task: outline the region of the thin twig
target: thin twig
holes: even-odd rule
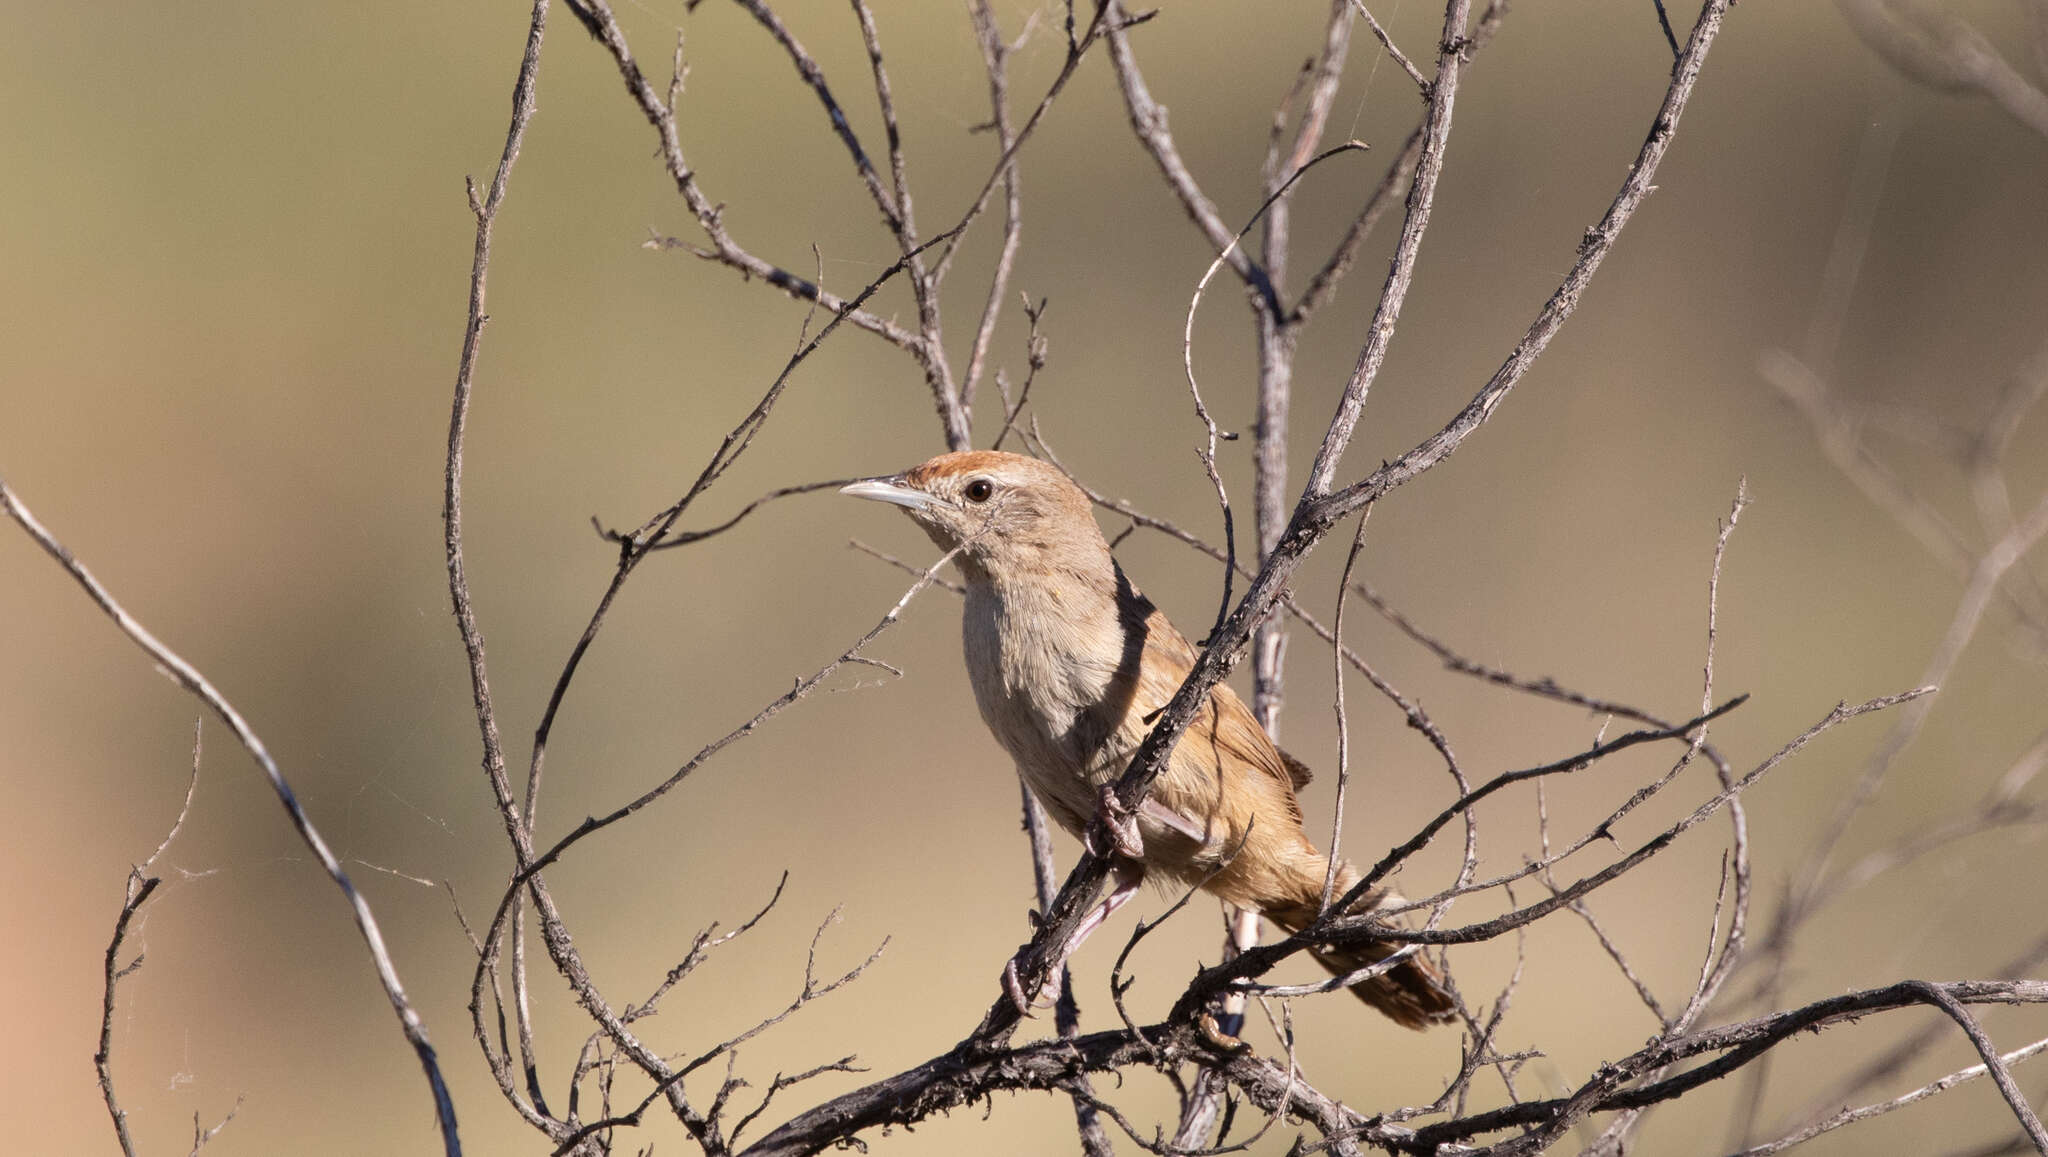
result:
[[[1960,1008],[1963,1003],[2048,1003],[2048,981],[1970,981],[1941,984],[1909,981],[1880,988],[1857,991],[1731,1025],[1676,1037],[1660,1037],[1632,1055],[1604,1066],[1569,1096],[1520,1104],[1417,1130],[1408,1141],[1393,1146],[1401,1152],[1432,1154],[1439,1145],[1499,1129],[1534,1126],[1511,1142],[1488,1150],[1504,1156],[1537,1153],[1587,1113],[1619,1108],[1637,1108],[1669,1100],[1742,1067],[1793,1035],[1858,1019],[1871,1012],[1948,1001]],[[1719,1054],[1715,1059],[1664,1079],[1630,1087],[1641,1075],[1709,1054]]]
[[[1337,731],[1337,764],[1335,797],[1332,814],[1332,830],[1327,857],[1328,861],[1318,907],[1318,911],[1328,911],[1334,892],[1340,862],[1344,811],[1350,777],[1348,713],[1346,709],[1342,636],[1346,598],[1372,509],[1368,507],[1360,515],[1339,581],[1332,626],[1332,659],[1334,670],[1334,709]]]
[[[1668,150],[1729,5],[1727,0],[1707,0],[1686,42],[1663,101],[1617,195],[1600,222],[1584,235],[1572,270],[1546,302],[1519,343],[1476,396],[1443,429],[1359,481],[1312,502],[1306,516],[1298,511],[1295,522],[1320,527],[1434,467],[1457,449],[1491,415],[1574,312],[1583,293],[1638,207],[1653,189],[1655,174]],[[1452,46],[1432,87],[1431,114],[1409,199],[1409,212],[1387,290],[1405,289],[1442,162],[1441,130],[1448,127],[1450,99],[1445,89],[1453,87],[1460,71],[1452,63],[1465,48],[1448,24],[1444,43]],[[1310,494],[1323,495],[1331,484],[1391,335],[1388,293],[1376,314],[1370,339],[1347,386],[1341,409],[1310,473]]]
[[[1846,1108],[1831,1116],[1769,1142],[1742,1150],[1731,1157],[1768,1157],[1805,1143],[1822,1134],[1905,1107],[1986,1075],[1990,1070],[1986,1064],[1978,1064],[1953,1072],[1909,1092],[1888,1100],[1853,1108]],[[2005,1066],[2012,1066],[2048,1050],[2048,1037],[2001,1055],[1998,1060]]]
[[[81,586],[91,600],[178,685],[199,699],[220,718],[257,763],[299,837],[343,895],[370,956],[380,984],[427,1077],[446,1154],[455,1157],[461,1153],[454,1108],[424,1024],[406,994],[374,914],[304,810],[265,744],[238,710],[201,673],[133,618],[74,555],[33,516],[4,481],[0,481],[0,508]]]
[[[1004,212],[1002,241],[959,389],[960,407],[971,412],[978,383],[984,371],[987,355],[1021,242],[1022,201],[1020,176],[1014,155],[1002,172]],[[1009,58],[1030,35],[1036,13],[1028,19],[1016,42],[1006,42],[988,0],[975,0],[969,11],[988,77],[991,109],[990,125],[996,134],[999,149],[1009,154],[1015,138],[1009,109]],[[1001,431],[992,446],[1000,449]],[[1009,430],[1007,419],[1002,432]]]
[[[1002,371],[998,371],[996,377],[999,392],[1004,404],[1004,420],[990,444],[991,449],[1000,450],[1004,441],[1014,428],[1030,397],[1030,392],[1038,373],[1046,365],[1048,342],[1040,331],[1040,323],[1047,306],[1047,300],[1043,298],[1034,306],[1029,297],[1025,295],[1022,305],[1029,327],[1026,342],[1027,372],[1013,403],[1009,397]]]
[[[1113,16],[1108,36],[1111,60],[1133,130],[1184,209],[1220,255],[1263,303],[1263,308],[1276,317],[1284,312],[1277,292],[1259,264],[1233,242],[1233,235],[1214,204],[1201,190],[1185,164],[1168,129],[1166,110],[1152,98],[1131,50],[1128,31],[1129,17],[1120,4],[1112,1],[1106,8]]]
[[[1362,0],[1351,0],[1352,5],[1363,16],[1374,35],[1389,55],[1424,94],[1428,92],[1430,82],[1421,73],[1407,56],[1399,49]],[[1660,19],[1662,15],[1661,0],[1658,0]],[[1674,41],[1673,50],[1676,56],[1677,49]],[[1666,29],[1668,35],[1669,27],[1667,22]]]
[[[1246,953],[1236,961],[1203,970],[1175,1005],[1180,1014],[1206,1000],[1209,994],[1269,970],[1273,965],[1312,944],[1342,947],[1373,941],[1442,945],[1487,941],[1548,915],[1629,872],[1671,846],[1677,838],[1706,819],[1825,732],[1850,719],[1889,708],[1932,692],[1927,687],[1854,705],[1841,704],[1742,777],[1632,851],[1544,900],[1513,909],[1499,917],[1453,929],[1412,929],[1384,923],[1385,915],[1438,903],[1448,895],[1493,887],[1538,872],[1551,858],[1497,879],[1363,916],[1326,916],[1282,941]],[[1452,817],[1498,785],[1564,769],[1575,761],[1503,774],[1440,815],[1415,836],[1386,855],[1335,905],[1334,912],[1345,912]],[[1600,746],[1678,737],[1707,720],[1701,719],[1676,732],[1640,732]],[[1608,826],[1603,822],[1587,840],[1594,838]],[[1726,711],[1740,702],[1738,698],[1719,710]]]
[[[1688,1031],[1708,1009],[1742,961],[1752,887],[1747,820],[1740,796],[1730,798],[1731,848],[1723,859],[1715,903],[1710,916],[1707,944],[1693,992],[1677,1016],[1666,1019],[1653,1007],[1665,1024],[1666,1034]],[[1719,524],[1709,576],[1705,652],[1702,670],[1702,712],[1713,703],[1720,583],[1729,540],[1750,500],[1746,478],[1740,479],[1727,518]],[[1622,1157],[1630,1134],[1641,1123],[1642,1112],[1632,1109],[1615,1115],[1588,1151],[1588,1157]],[[1702,727],[1686,757],[1707,751],[1724,790],[1732,785],[1732,770],[1706,743],[1706,729]],[[1721,938],[1720,923],[1732,873],[1734,893],[1725,940]],[[1766,1056],[1751,1072],[1765,1072],[1771,1060]],[[1638,984],[1638,991],[1647,995],[1647,988]],[[1662,1078],[1662,1069],[1652,1076]]]
[[[1048,815],[1028,784],[1019,778],[1023,822],[1031,855],[1035,893],[1040,912],[1050,904],[1057,886],[1057,876]],[[1070,1090],[1084,1157],[1109,1157],[1112,1149],[1101,1123],[1091,1088],[1085,1077],[1077,1075]],[[1062,966],[1058,978],[1058,995],[1055,1002],[1056,1029],[1062,1038],[1071,1039],[1078,1034],[1079,1012],[1070,969]]]
[[[548,13],[548,0],[536,0],[513,94],[513,110],[499,162],[487,194],[479,197],[474,181],[469,182],[469,204],[476,223],[466,325],[451,408],[444,478],[444,540],[451,604],[466,655],[475,713],[483,747],[483,770],[508,835],[519,855],[530,855],[530,820],[512,793],[488,680],[484,643],[469,596],[463,537],[463,452],[472,389],[486,322],[487,281],[493,232],[535,105],[537,73]],[[493,1049],[478,1000],[472,1000],[472,1030],[503,1095],[528,1122],[546,1130],[558,1131],[541,1098],[527,993],[522,923],[515,921],[513,964],[514,1005],[522,1069],[527,1079],[527,1097],[518,1095],[509,1055]],[[483,946],[478,967],[495,981],[500,943],[495,937]],[[680,73],[671,84],[670,101],[677,97]]]
[[[922,573],[921,569],[895,556],[882,551],[856,539],[848,539],[848,546],[910,574],[917,575]],[[942,577],[934,576],[933,584],[956,594],[965,596],[965,588],[962,584]]]
[[[127,1125],[127,1112],[119,1107],[111,1070],[112,1040],[117,982],[142,967],[142,954],[126,966],[118,965],[120,950],[133,919],[161,883],[161,878],[149,875],[150,869],[178,834],[190,812],[199,777],[201,750],[201,726],[195,721],[191,771],[183,803],[168,833],[146,860],[131,869],[125,884],[123,904],[104,957],[102,1015],[98,1047],[94,1057],[102,1098],[108,1110],[124,1157],[135,1157],[136,1153]],[[194,1152],[225,1125],[227,1120],[195,1140]]]
[[[841,488],[854,479],[832,479],[784,487],[769,491],[754,499],[725,521],[700,530],[670,530],[644,544],[647,550],[662,550],[689,545],[714,537],[731,529],[764,505],[782,498]],[[622,545],[629,543],[630,533],[606,527],[593,517],[592,522],[602,540]]]

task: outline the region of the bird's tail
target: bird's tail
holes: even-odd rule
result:
[[[1438,966],[1418,951],[1386,972],[1349,987],[1352,993],[1402,1026],[1418,1030],[1451,1020],[1457,1008]],[[1311,949],[1312,955],[1335,976],[1344,976],[1384,960],[1403,946],[1392,941],[1375,941],[1352,947]],[[1263,914],[1292,934],[1314,921],[1321,902],[1323,872],[1319,865],[1311,889],[1287,904],[1268,907]],[[1353,913],[1364,913],[1403,902],[1398,895],[1385,889],[1370,893],[1349,909]],[[1340,896],[1359,880],[1358,872],[1347,863],[1339,863],[1334,896]]]

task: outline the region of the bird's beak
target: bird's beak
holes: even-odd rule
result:
[[[898,475],[893,477],[859,480],[841,488],[840,493],[848,495],[891,503],[916,511],[928,509],[933,503],[932,497],[925,492],[904,485],[904,476]]]

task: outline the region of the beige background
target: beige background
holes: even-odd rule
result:
[[[438,478],[472,242],[461,179],[495,163],[526,15],[521,5],[9,5],[0,65],[0,471],[147,624],[215,679],[255,723],[377,909],[447,1065],[471,1152],[546,1152],[495,1094],[468,1035],[469,953],[440,880],[480,919],[505,874],[441,569]],[[1696,703],[1714,525],[1746,474],[1756,499],[1733,542],[1723,588],[1719,688],[1756,697],[1715,734],[1747,766],[1831,707],[1913,685],[1961,585],[1824,463],[1807,428],[1756,372],[1764,350],[1801,347],[1865,129],[1894,121],[1900,131],[1839,359],[1847,398],[1973,424],[2040,343],[2048,305],[2048,146],[1987,105],[1903,88],[1822,4],[1749,2],[1735,10],[1652,196],[1553,350],[1461,454],[1376,512],[1362,569],[1403,608],[1475,657],[1680,716]],[[1020,938],[1029,888],[1011,773],[977,722],[960,673],[952,596],[933,590],[874,649],[908,677],[846,676],[553,873],[583,949],[616,1001],[644,995],[703,925],[745,917],[791,872],[779,910],[673,994],[649,1033],[668,1052],[701,1050],[794,994],[809,933],[839,904],[820,967],[838,971],[891,938],[868,977],[743,1052],[754,1082],[856,1051],[878,1076],[947,1048],[972,1025]],[[614,559],[587,519],[631,524],[674,497],[794,346],[803,311],[766,288],[640,241],[693,229],[603,53],[558,9],[532,131],[502,220],[468,461],[471,571],[508,741],[516,754]],[[427,1098],[337,896],[307,860],[245,756],[212,723],[196,806],[136,941],[149,963],[120,990],[117,1071],[140,1144],[167,1153],[246,1097],[211,1153],[432,1151]],[[147,854],[177,812],[196,710],[19,533],[0,532],[0,987],[0,1132],[34,1153],[112,1150],[91,1074],[101,960],[127,865]],[[1522,4],[1470,73],[1411,307],[1345,470],[1352,476],[1436,427],[1499,363],[1614,192],[1666,81],[1669,59],[1648,4]],[[553,748],[541,826],[552,834],[641,790],[867,629],[905,579],[843,545],[848,536],[926,560],[924,539],[892,512],[823,494],[774,505],[717,542],[653,560],[629,586],[570,696]],[[1087,66],[1026,155],[1027,224],[1015,288],[1052,299],[1035,412],[1063,458],[1102,488],[1214,535],[1178,360],[1183,305],[1209,255],[1153,177],[1099,60]],[[742,244],[850,292],[888,261],[886,239],[810,96],[737,9],[647,0],[623,11],[641,57],[663,72],[674,25],[688,29],[687,153]],[[1816,924],[1789,995],[1990,973],[2048,920],[2036,831],[1982,836],[1872,885]],[[1250,212],[1266,119],[1318,32],[1311,6],[1173,3],[1136,40],[1190,162],[1232,221]],[[921,379],[895,351],[847,331],[804,367],[758,447],[688,522],[702,526],[773,485],[899,469],[941,448]],[[1922,737],[1844,850],[1860,855],[1980,795],[2042,726],[2040,655],[1994,610]],[[947,220],[987,171],[983,79],[959,5],[881,10],[924,223]],[[1542,1049],[1522,1087],[1543,1096],[1637,1046],[1655,1027],[1575,922],[1536,929],[1504,1047]],[[1600,721],[1455,679],[1360,611],[1349,632],[1442,723],[1475,772],[1536,764],[1584,745]],[[1649,981],[1675,1005],[1697,969],[1724,834],[1713,826],[1596,902]],[[1423,1100],[1457,1062],[1454,1035],[1408,1036],[1341,1000],[1301,1006],[1302,1060],[1326,1090],[1362,1107]],[[1296,222],[1304,251],[1327,243],[1417,113],[1413,88],[1361,33],[1332,130],[1375,145],[1306,182]],[[1359,684],[1349,848],[1375,854],[1446,803],[1450,786],[1428,751]],[[1752,797],[1760,915],[1884,726],[1868,719],[1824,739]],[[1071,1112],[1052,1097],[1008,1097],[877,1143],[884,1153],[1065,1151]],[[1304,345],[1296,405],[1303,462],[1354,354],[1386,251],[1383,238]],[[1926,1154],[2010,1134],[1983,1082],[1811,1150]],[[1248,427],[1248,324],[1229,289],[1205,304],[1195,350],[1220,421]],[[1144,534],[1122,549],[1126,568],[1193,634],[1214,611],[1215,568]],[[1790,1045],[1771,1113],[1928,1014],[1903,1014]],[[1205,901],[1140,949],[1136,1010],[1156,1015],[1216,939]],[[1319,769],[1334,764],[1328,654],[1297,636],[1286,740]],[[785,10],[871,132],[852,18],[838,4]],[[1615,761],[1550,791],[1555,823],[1594,814],[1662,765],[1663,753]],[[1647,1152],[1718,1152],[1732,1087],[1653,1119]],[[1959,524],[1975,527],[1962,483],[1939,456],[1880,431],[1878,449]],[[557,1099],[585,1025],[548,974],[536,980],[548,1091]],[[1526,794],[1488,811],[1487,867],[1513,867],[1534,838]],[[994,244],[984,231],[955,277],[948,315],[959,360]],[[1114,1023],[1102,986],[1126,919],[1078,958],[1088,1024]],[[2021,428],[2010,477],[2023,506],[2048,482],[2043,416]],[[1466,992],[1490,993],[1513,966],[1509,944],[1454,956]],[[2016,4],[1957,5],[2031,70]],[[1439,14],[1408,0],[1380,12],[1410,53],[1426,56]],[[1042,12],[1017,87],[1035,93],[1057,67],[1058,27]],[[1163,1082],[1137,1072],[1116,1096],[1144,1121],[1161,1111]],[[2039,1011],[1985,1016],[2007,1047],[2045,1035]],[[1299,588],[1327,611],[1339,560],[1329,548]],[[1436,887],[1452,861],[1438,849],[1407,873],[1408,891]],[[1006,324],[996,353],[1020,374],[1022,330]],[[1914,1077],[1969,1063],[1949,1039]],[[1327,774],[1306,799],[1319,830],[1332,797]],[[1669,808],[1623,826],[1623,843],[1647,837]],[[1225,463],[1242,501],[1245,443]],[[1012,33],[1033,9],[998,4]]]

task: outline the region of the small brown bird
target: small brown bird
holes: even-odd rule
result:
[[[1308,781],[1308,769],[1275,746],[1234,691],[1217,685],[1135,816],[1117,806],[1110,789],[1193,664],[1198,652],[1124,576],[1096,522],[1087,496],[1055,466],[1011,453],[971,451],[941,455],[901,475],[852,483],[843,493],[899,504],[941,547],[952,551],[967,582],[963,629],[966,666],[983,719],[1048,812],[1070,832],[1087,840],[1090,821],[1100,815],[1113,835],[1115,887],[1064,947],[1061,959],[1133,893],[1148,871],[1188,884],[1199,883],[1228,903],[1260,912],[1289,932],[1301,929],[1318,915],[1329,861],[1307,840],[1295,789]],[[1449,1019],[1455,1007],[1436,968],[1420,953],[1350,990],[1394,1020],[1413,1029]],[[1340,977],[1383,959],[1399,946],[1380,942],[1315,955]],[[1353,911],[1368,911],[1402,902],[1391,890],[1369,894]],[[1350,863],[1338,864],[1336,895],[1360,879]],[[1020,1007],[1029,1005],[1011,970],[1007,978]]]

